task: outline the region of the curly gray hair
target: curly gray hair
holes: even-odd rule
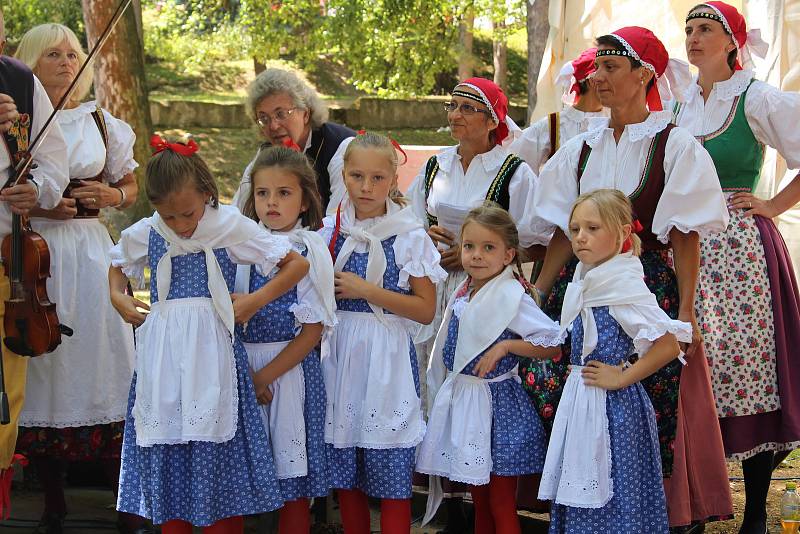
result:
[[[268,68],[259,74],[249,85],[247,91],[247,109],[255,119],[255,108],[263,99],[274,94],[285,93],[291,96],[295,106],[310,112],[311,128],[318,128],[328,120],[328,110],[327,106],[313,87],[301,78],[293,71],[276,68]]]

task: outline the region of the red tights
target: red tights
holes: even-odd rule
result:
[[[489,484],[478,486],[470,486],[475,512],[475,534],[520,534],[521,531],[516,509],[516,498],[517,476],[499,476],[492,474]]]
[[[293,501],[285,502],[279,513],[279,526],[278,530],[279,534],[308,534],[310,530],[310,517],[309,500],[306,498],[301,498]]]
[[[213,524],[202,529],[203,534],[242,534],[244,527],[244,520],[242,516],[235,516],[220,520]],[[162,534],[192,534],[192,524],[182,520],[171,520],[161,525],[161,530]]]
[[[338,489],[338,494],[343,526],[346,534],[370,534],[370,513],[366,494],[359,490],[346,490]],[[411,499],[381,499],[381,534],[406,534],[410,533],[411,515]]]

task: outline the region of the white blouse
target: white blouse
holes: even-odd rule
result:
[[[553,230],[557,225],[568,237],[568,219],[573,204],[579,194],[602,188],[613,188],[630,195],[639,185],[653,137],[670,123],[672,116],[670,111],[652,112],[644,122],[627,125],[617,143],[606,119],[602,126],[575,137],[559,150],[545,165],[540,176],[540,185],[535,194],[532,210],[536,215],[535,227]],[[652,232],[665,244],[673,227],[684,233],[694,231],[703,236],[723,231],[728,223],[728,213],[724,196],[711,157],[687,129],[673,128],[665,147],[665,186],[654,215]],[[577,176],[578,161],[584,141],[593,149],[581,179],[579,192]]]
[[[464,174],[457,146],[445,148],[436,155],[439,167],[426,204],[425,195],[425,166],[422,167],[407,193],[416,214],[427,224],[426,211],[435,216],[440,202],[455,206],[468,208],[481,205],[492,182],[509,153],[507,149],[498,145],[488,152],[475,156]],[[524,163],[517,168],[509,183],[509,213],[517,224],[520,242],[523,247],[549,243],[549,235],[542,236],[545,232],[534,227],[533,212],[530,208],[538,182],[538,178],[528,165]]]
[[[695,136],[705,135],[714,132],[722,126],[727,118],[735,97],[747,91],[744,107],[745,116],[750,127],[758,141],[776,149],[787,162],[790,168],[800,168],[800,130],[797,126],[800,121],[800,94],[793,92],[784,92],[766,83],[757,80],[750,84],[755,75],[752,70],[735,71],[730,79],[715,83],[705,103],[701,88],[696,82],[689,89],[686,102],[678,114],[677,123],[691,132]]]
[[[56,122],[51,127],[32,160],[38,167],[31,170],[32,178],[39,188],[39,206],[45,209],[52,209],[61,201],[63,190],[67,187],[69,179],[67,164],[67,147],[60,125]],[[34,140],[42,129],[47,118],[53,112],[53,107],[40,81],[34,76],[33,108],[34,110],[30,133],[30,143]],[[4,142],[0,151],[0,183],[4,185],[12,171],[11,157]],[[0,202],[0,236],[11,233],[11,212],[6,202]]]
[[[524,130],[521,136],[512,142],[507,150],[522,157],[535,172],[539,172],[546,162],[551,151],[550,123],[549,116],[546,116]],[[572,106],[565,106],[559,114],[559,137],[561,146],[577,135],[586,131],[590,128],[591,119],[607,117],[608,113],[604,110],[599,112],[586,112],[579,110]]]
[[[108,134],[108,149],[106,149],[101,133],[92,115],[97,106],[95,101],[81,103],[77,108],[63,110],[58,113],[58,121],[66,140],[69,157],[69,171],[71,179],[83,179],[96,177],[108,163],[108,182],[115,183],[138,167],[138,163],[134,160],[133,149],[136,137],[131,127],[125,122],[116,118],[106,111],[102,109]]]

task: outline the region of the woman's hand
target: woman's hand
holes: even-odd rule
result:
[[[456,244],[445,251],[441,252],[440,266],[449,272],[455,272],[462,271],[463,267],[461,261],[461,248],[457,242]]]
[[[452,247],[456,240],[456,236],[451,232],[444,228],[437,225],[432,225],[428,230],[428,234],[431,239],[437,244],[441,243],[448,247]]]
[[[112,187],[103,182],[80,180],[81,186],[72,190],[72,197],[80,202],[84,207],[92,209],[99,209],[119,205],[122,200],[122,194],[119,188]]]
[[[760,215],[766,218],[774,218],[781,214],[775,207],[772,200],[763,200],[750,193],[743,192],[734,194],[730,198],[728,206],[729,208],[746,210],[744,215],[749,216]]]
[[[582,370],[582,375],[585,385],[599,387],[608,390],[616,390],[621,389],[626,386],[623,379],[623,365],[614,366],[595,361],[590,361]]]
[[[140,326],[145,320],[148,314],[140,312],[139,308],[149,311],[150,309],[149,305],[131,296],[124,293],[113,291],[111,294],[111,301],[112,305],[122,318],[126,322],[135,326]]]
[[[508,355],[508,348],[505,342],[501,341],[487,350],[476,365],[473,371],[476,376],[483,378],[491,372],[495,370],[497,363],[503,358]]]
[[[27,215],[29,211],[37,205],[38,201],[38,191],[35,185],[29,182],[16,185],[0,190],[0,200],[8,203],[10,208],[13,213],[21,215]]]
[[[77,214],[76,200],[72,198],[62,198],[58,205],[52,209],[33,208],[30,212],[30,216],[35,217],[42,217],[57,220],[69,220],[74,218]]]
[[[338,299],[363,299],[370,300],[368,296],[369,292],[377,286],[368,282],[354,273],[346,272],[336,272],[334,275],[334,283],[335,297]]]
[[[254,293],[245,294],[237,293],[231,293],[231,299],[233,304],[234,316],[235,322],[240,324],[249,321],[258,311],[262,306],[258,298]]]
[[[680,348],[685,354],[687,358],[691,358],[703,342],[702,335],[693,310],[688,312],[679,312],[678,316],[678,320],[692,324],[692,340],[690,344],[680,343]]]

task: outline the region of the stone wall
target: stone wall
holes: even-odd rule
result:
[[[448,97],[429,97],[418,99],[385,99],[373,97],[361,97],[356,100],[353,105],[345,107],[330,107],[330,119],[335,122],[348,125],[353,128],[376,129],[424,128],[436,128],[446,125],[446,116],[442,106]],[[154,125],[161,127],[179,128],[196,127],[239,128],[248,127],[251,123],[243,104],[232,103],[228,104],[189,101],[151,100],[150,105]],[[526,107],[511,105],[510,116],[520,125],[524,124],[526,113]]]

